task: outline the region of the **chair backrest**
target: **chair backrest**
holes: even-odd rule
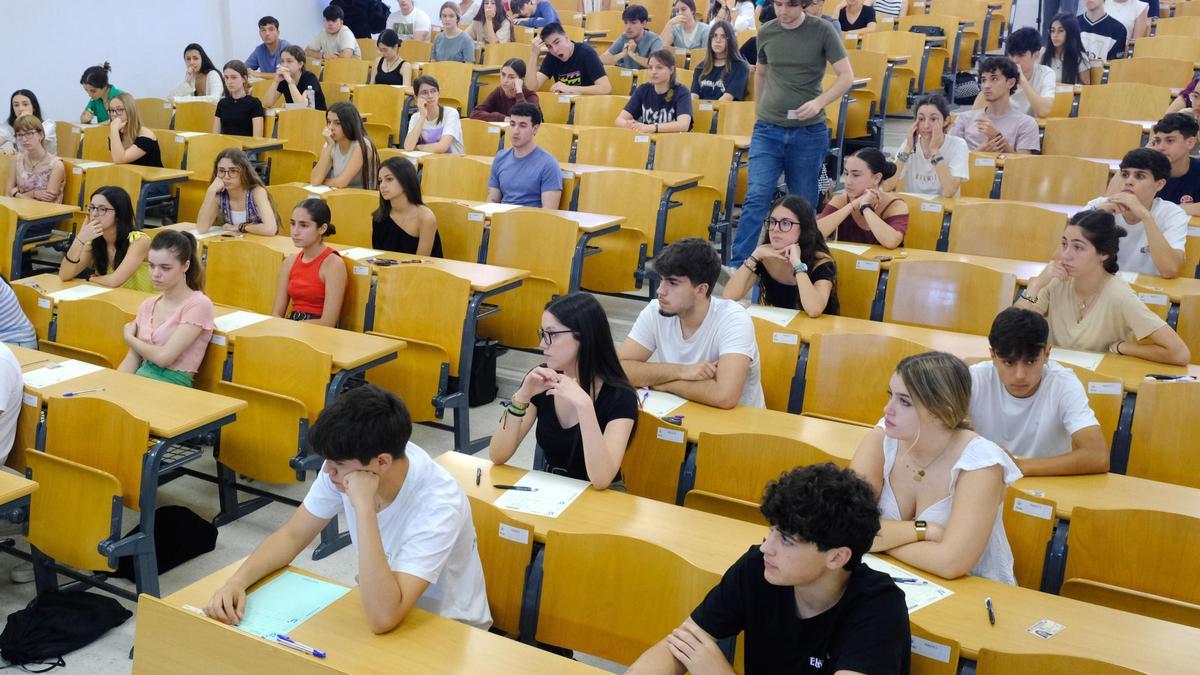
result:
[[[267,191],[280,213],[279,235],[290,235],[290,214],[296,205],[314,195],[299,184],[282,183],[267,186]]]
[[[311,176],[311,172],[317,161],[316,153],[307,150],[285,149],[266,151],[260,155],[268,164],[268,185],[277,185],[296,182],[307,184]],[[282,226],[290,231],[285,220]]]
[[[576,163],[589,164],[631,169],[645,169],[649,160],[651,144],[649,135],[618,127],[605,127],[599,128],[585,129],[579,132],[576,150]]]
[[[615,95],[606,95],[578,96],[575,101],[573,121],[574,125],[591,126],[614,126],[617,117],[629,100],[629,95]],[[614,92],[617,86],[614,82]]]
[[[304,443],[302,435],[309,417],[305,404],[296,398],[228,381],[216,381],[213,392],[245,401],[247,406],[238,412],[235,422],[221,427],[219,461],[242,476],[269,483],[282,484],[298,482],[296,471],[290,467],[290,460],[298,454]]]
[[[1134,58],[1146,57],[1167,58],[1186,60],[1193,63],[1200,61],[1200,42],[1195,40],[1195,35],[1166,34],[1153,37],[1138,38],[1134,47]]]
[[[908,356],[929,351],[926,346],[891,336],[864,333],[860,334],[826,334],[813,336],[810,341],[803,409],[803,414],[872,426],[883,416],[883,409],[887,402],[888,382],[899,361]]]
[[[107,558],[99,553],[97,543],[119,534],[121,485],[114,476],[102,470],[30,448],[25,453],[34,480],[40,485],[31,497],[28,541],[40,551],[61,564],[85,570],[114,570]]]
[[[399,49],[399,54],[404,61],[416,63],[425,63],[431,61],[432,42],[425,42],[413,39],[402,41],[401,45]]]
[[[215,166],[217,156],[224,150],[228,148],[241,148],[242,140],[232,136],[219,134],[207,134],[189,138],[183,167],[193,172],[192,177],[197,180],[209,181]]]
[[[82,128],[75,124],[69,122],[59,121],[55,121],[56,139],[56,155],[62,158],[73,159],[79,156],[80,145],[82,138]]]
[[[752,317],[760,360],[761,382],[767,409],[783,412],[787,412],[800,349],[800,332],[757,317]]]
[[[487,260],[489,264],[528,270],[532,276],[550,280],[557,284],[559,294],[566,294],[569,290],[569,283],[574,249],[578,238],[578,226],[573,220],[537,209],[520,209],[493,214]]]
[[[1140,125],[1115,119],[1096,117],[1069,117],[1046,120],[1042,152],[1046,155],[1051,155],[1113,159],[1121,159],[1128,150],[1140,146],[1143,131]]]
[[[828,463],[844,468],[850,464],[847,460],[831,455],[808,443],[783,436],[744,433],[730,434],[717,434],[701,433],[696,453],[695,489],[757,503],[761,500],[764,488],[768,481],[777,480],[781,474],[797,467]]]
[[[82,195],[85,205],[90,199],[92,194],[102,186],[113,186],[123,188],[130,197],[134,210],[135,223],[137,220],[137,207],[142,181],[140,175],[127,165],[110,164],[102,166],[97,166],[87,169],[84,178],[84,187]]]
[[[421,176],[422,194],[457,199],[463,199],[475,201],[487,201],[487,183],[490,172],[490,164],[469,157],[445,154],[427,156],[423,160]]]
[[[434,213],[445,258],[467,262],[480,262],[479,256],[485,229],[485,219],[484,214],[458,202],[437,200],[426,204]]]
[[[605,71],[610,83],[613,95],[630,96],[635,86],[634,77],[634,70],[613,65],[605,66]],[[619,109],[613,111],[613,117],[607,121],[597,122],[581,122],[577,110],[574,120],[576,124],[613,124]],[[576,105],[579,101],[591,98],[589,95],[577,98]]]
[[[913,260],[909,261],[894,261],[891,266],[884,308],[884,321],[935,328],[986,336],[997,313],[1011,305],[1016,292],[1016,275],[973,264],[949,260]]]
[[[530,49],[528,43],[510,42],[505,43],[498,43],[488,44],[484,47],[483,54],[483,65],[492,65],[499,66],[511,59],[516,58],[523,61],[528,58]]]
[[[378,59],[380,55],[378,51],[377,40],[371,37],[356,39],[362,59],[373,65]]]
[[[372,215],[380,203],[379,193],[375,190],[344,188],[324,194],[323,198],[331,210],[331,222],[335,225],[336,233],[326,238],[327,242],[362,247],[370,247],[372,243]]]
[[[1099,117],[1128,120],[1158,120],[1170,99],[1170,89],[1149,84],[1127,82],[1098,85],[1086,85],[1082,87],[1079,99],[1078,113],[1079,117]],[[1138,40],[1137,47],[1141,48],[1143,40]]]
[[[1007,675],[1013,673],[1036,673],[1040,675],[1075,675],[1079,673],[1087,673],[1091,675],[1141,675],[1141,672],[1113,664],[1088,658],[1058,654],[1020,654],[999,652],[984,648],[979,651],[976,663],[976,675]]]
[[[81,158],[87,160],[111,162],[111,155],[108,147],[109,131],[107,123],[95,126],[83,128],[81,134]]]
[[[511,517],[490,503],[473,497],[469,497],[472,518],[476,535],[477,548],[484,575],[493,628],[512,634],[518,633],[520,628],[520,617],[526,572],[532,560],[534,539],[532,526]]]
[[[1049,155],[1033,156],[1011,155],[1005,159],[1000,198],[1005,200],[1082,205],[1105,192],[1109,179],[1109,165],[1079,158]]]
[[[316,350],[302,341],[287,337],[263,335],[238,337],[234,339],[232,382],[291,397],[303,403],[309,416],[310,421],[314,421],[324,406],[326,391],[332,369],[332,358],[330,354]]]
[[[1180,309],[1178,317],[1177,332],[1191,351],[1191,363],[1200,363],[1200,295],[1188,295],[1182,297],[1180,301]]]
[[[116,493],[123,496],[125,506],[138,511],[141,492],[143,454],[147,451],[150,436],[149,423],[134,416],[118,404],[95,397],[50,397],[47,402],[45,452],[110,474],[120,482],[120,490]]]
[[[944,219],[944,208],[940,203],[928,199],[922,195],[901,193],[897,195],[904,201],[908,210],[908,224],[903,239],[903,247],[932,251],[937,249]]]
[[[365,59],[353,58],[338,58],[323,61],[322,83],[325,83],[324,89],[343,84],[350,84],[361,85],[367,83],[372,62]]]
[[[355,105],[361,113],[369,113],[371,123],[386,125],[394,137],[398,137],[405,95],[401,89],[388,85],[360,85],[354,89],[352,99]]]
[[[1190,61],[1174,58],[1140,57],[1136,59],[1119,59],[1108,62],[1108,83],[1139,83],[1165,87],[1178,87],[1180,82],[1187,82],[1193,73],[1193,65]]]
[[[206,260],[206,293],[214,302],[264,314],[270,314],[273,308],[280,271],[284,260],[283,254],[273,248],[249,239],[215,239],[208,242]]]
[[[184,131],[208,133],[212,132],[212,123],[215,116],[216,104],[208,101],[187,101],[176,103],[173,129],[177,131]]]
[[[96,353],[107,362],[99,364],[115,369],[129,352],[123,338],[123,329],[126,324],[134,320],[134,316],[100,296],[59,302],[57,306],[56,333],[55,342]]]
[[[326,125],[326,111],[304,108],[279,110],[276,114],[276,137],[284,140],[284,147],[288,149],[303,150],[319,155],[324,142],[323,131]]]
[[[439,84],[439,97],[442,104],[447,106],[456,107],[464,119],[471,113],[467,108],[473,77],[473,64],[468,64],[451,61],[431,61],[423,64],[421,68],[421,74],[433,76]]]
[[[50,324],[53,317],[53,308],[51,299],[44,296],[32,287],[21,283],[9,284],[17,298],[23,312],[33,325],[38,340],[47,340]]]
[[[435,344],[443,348],[449,359],[451,376],[457,376],[462,347],[461,325],[466,314],[471,292],[469,280],[434,268],[421,265],[398,265],[377,270],[376,298],[386,301],[377,301],[373,330],[400,338],[409,338]]]
[[[925,45],[924,35],[905,31],[886,31],[886,30],[860,34],[861,49],[890,55],[907,57],[907,66],[919,72]]]
[[[156,143],[160,152],[163,167],[171,169],[181,169],[185,159],[189,138],[173,130],[165,129],[152,129],[156,136]]]
[[[1141,384],[1134,413],[1128,470],[1128,475],[1200,488],[1200,453],[1195,452],[1198,421],[1194,414],[1200,407],[1200,382],[1172,382],[1146,381]]]
[[[662,134],[655,140],[653,168],[657,170],[702,173],[700,183],[715,188],[721,196],[724,204],[729,197],[727,191],[730,172],[736,148],[734,139],[705,133]]]
[[[1082,384],[1087,395],[1089,406],[1096,416],[1106,443],[1111,447],[1118,425],[1124,393],[1123,380],[1118,376],[1101,373],[1065,362],[1059,362],[1064,368],[1068,368],[1074,372]]]
[[[959,203],[955,207],[951,220],[948,252],[960,254],[1003,257],[1020,260],[1048,260],[1056,253],[1067,219],[1065,214],[1026,204],[990,200],[985,202]]]
[[[676,503],[680,467],[686,454],[687,444],[685,430],[680,426],[666,421],[641,409],[637,419],[634,432],[627,446],[621,465],[621,472],[627,491],[632,494],[672,504]]]
[[[1014,574],[1020,587],[1040,590],[1047,549],[1054,530],[1056,501],[1030,494],[1010,485],[1005,492],[1003,511],[1003,521],[1005,533],[1014,557]]]
[[[1144,305],[1160,318],[1167,321],[1171,304],[1169,296],[1165,293],[1161,292],[1162,289],[1135,283],[1131,283],[1130,287],[1137,295]]]
[[[492,124],[481,120],[465,118],[461,120],[463,136],[462,141],[467,155],[480,155],[489,156],[494,155],[501,149],[501,130]]]
[[[720,103],[718,108],[716,133],[724,135],[751,136],[757,119],[756,101],[729,101]]]
[[[537,145],[551,154],[561,163],[571,163],[575,140],[574,129],[569,125],[545,122],[538,127],[536,138]],[[504,141],[504,147],[511,147],[511,137],[505,134]]]
[[[587,13],[585,17],[585,25],[589,31],[608,31],[608,38],[614,40],[623,30],[623,23],[620,10],[607,10]]]
[[[163,98],[137,98],[135,102],[139,118],[143,125],[158,129],[170,129],[175,107]]]
[[[662,181],[652,176],[628,171],[589,171],[581,176],[579,186],[578,211],[586,213],[598,213],[626,217],[622,227],[641,231],[651,246],[654,239],[659,202],[662,194]],[[621,195],[623,199],[613,199],[613,195]]]
[[[873,305],[877,290],[880,273],[880,261],[862,257],[852,252],[830,246],[830,252],[838,270],[836,287],[839,303],[839,312],[841,316],[863,319],[870,319]]]
[[[961,648],[958,642],[927,631],[915,623],[911,623],[910,627],[912,642],[910,668],[910,675],[957,675]]]
[[[623,664],[630,664],[643,652],[680,624],[720,579],[720,575],[700,569],[673,552],[643,540],[608,534],[551,532],[547,534],[544,563],[544,573],[536,637],[540,641],[581,651]]]

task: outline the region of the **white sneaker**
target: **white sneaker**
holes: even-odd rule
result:
[[[25,584],[34,581],[34,572],[32,563],[28,562],[22,562],[10,569],[9,577],[12,583],[17,584]]]

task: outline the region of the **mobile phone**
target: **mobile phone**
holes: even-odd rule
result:
[[[367,260],[367,262],[383,267],[387,267],[392,266],[398,264],[398,262],[394,260],[388,259],[373,258]]]

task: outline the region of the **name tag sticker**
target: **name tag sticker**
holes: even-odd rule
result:
[[[38,400],[36,396],[32,394],[28,393],[23,393],[23,401],[25,405],[33,407],[38,407]]]
[[[781,332],[773,332],[772,342],[780,344],[786,344],[793,345],[798,344],[799,340],[798,341],[799,336],[795,333]]]
[[[1200,237],[1200,227],[1188,227],[1188,236],[1195,237]]]
[[[620,76],[623,77],[632,77],[632,71],[630,70],[621,70],[620,72]]]
[[[220,346],[223,346],[227,344],[226,336],[217,334],[213,334],[210,339],[210,343]]]
[[[941,213],[942,211],[942,206],[939,204],[926,202],[921,204],[920,209],[922,212]]]
[[[468,212],[467,217],[468,221],[479,222],[484,221],[484,214],[476,212]]]
[[[559,96],[558,99],[559,103],[567,104],[571,102],[571,97],[569,96]]]
[[[1039,504],[1022,498],[1015,498],[1013,506],[1014,512],[1020,513],[1042,519],[1049,520],[1053,518],[1053,508],[1048,505]]]
[[[365,265],[355,265],[353,268],[353,274],[360,276],[368,276],[370,272],[369,271],[369,267]]]
[[[342,93],[349,93],[351,88],[347,85],[341,85],[340,89],[338,90]]]
[[[880,264],[878,261],[868,260],[856,260],[856,269],[867,271],[880,271]]]
[[[171,109],[173,106],[170,102],[164,101],[163,106],[164,109]]]
[[[52,304],[51,300],[48,298],[38,298],[38,305],[40,308],[44,308],[48,309],[51,308]]]
[[[489,126],[487,130],[488,134],[499,134],[501,130],[497,127],[493,127]]]
[[[76,167],[77,168],[73,168],[72,173],[75,175],[82,175],[84,171],[80,168]]]
[[[1087,394],[1110,395],[1123,395],[1123,384],[1120,382],[1089,382],[1087,385]]]
[[[681,48],[676,48],[675,50],[675,54],[678,55],[686,55],[688,52],[688,50]]]
[[[975,158],[975,166],[986,167],[994,167],[996,164],[995,158],[985,157]]]
[[[178,143],[183,144],[181,143],[186,143],[186,137],[177,135],[175,137],[175,142]]]
[[[529,530],[502,523],[499,526],[498,534],[500,538],[524,545],[529,542]]]
[[[699,109],[703,111],[712,111],[714,106],[710,103],[703,103],[699,105]],[[1200,228],[1191,228],[1194,229],[1200,230]]]
[[[562,178],[566,180],[570,180],[574,178],[574,173],[571,171],[562,171]]]
[[[673,429],[663,427],[659,427],[656,432],[656,435],[658,439],[674,443],[683,443],[685,440],[685,434],[683,430]]]
[[[643,135],[639,135],[634,137],[635,143],[649,143],[650,139],[649,136]]]
[[[945,663],[949,663],[951,654],[951,650],[949,646],[927,640],[914,636],[913,635],[911,649],[912,653]]]
[[[1169,298],[1166,294],[1150,293],[1138,293],[1138,297],[1143,303],[1153,305],[1169,305]]]

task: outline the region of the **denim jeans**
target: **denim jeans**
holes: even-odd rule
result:
[[[818,177],[829,147],[829,131],[825,122],[799,127],[783,127],[759,121],[755,125],[752,136],[748,169],[748,185],[746,198],[739,218],[729,264],[736,268],[753,252],[757,245],[780,174],[784,174],[789,193],[801,195],[815,206],[818,196]]]

